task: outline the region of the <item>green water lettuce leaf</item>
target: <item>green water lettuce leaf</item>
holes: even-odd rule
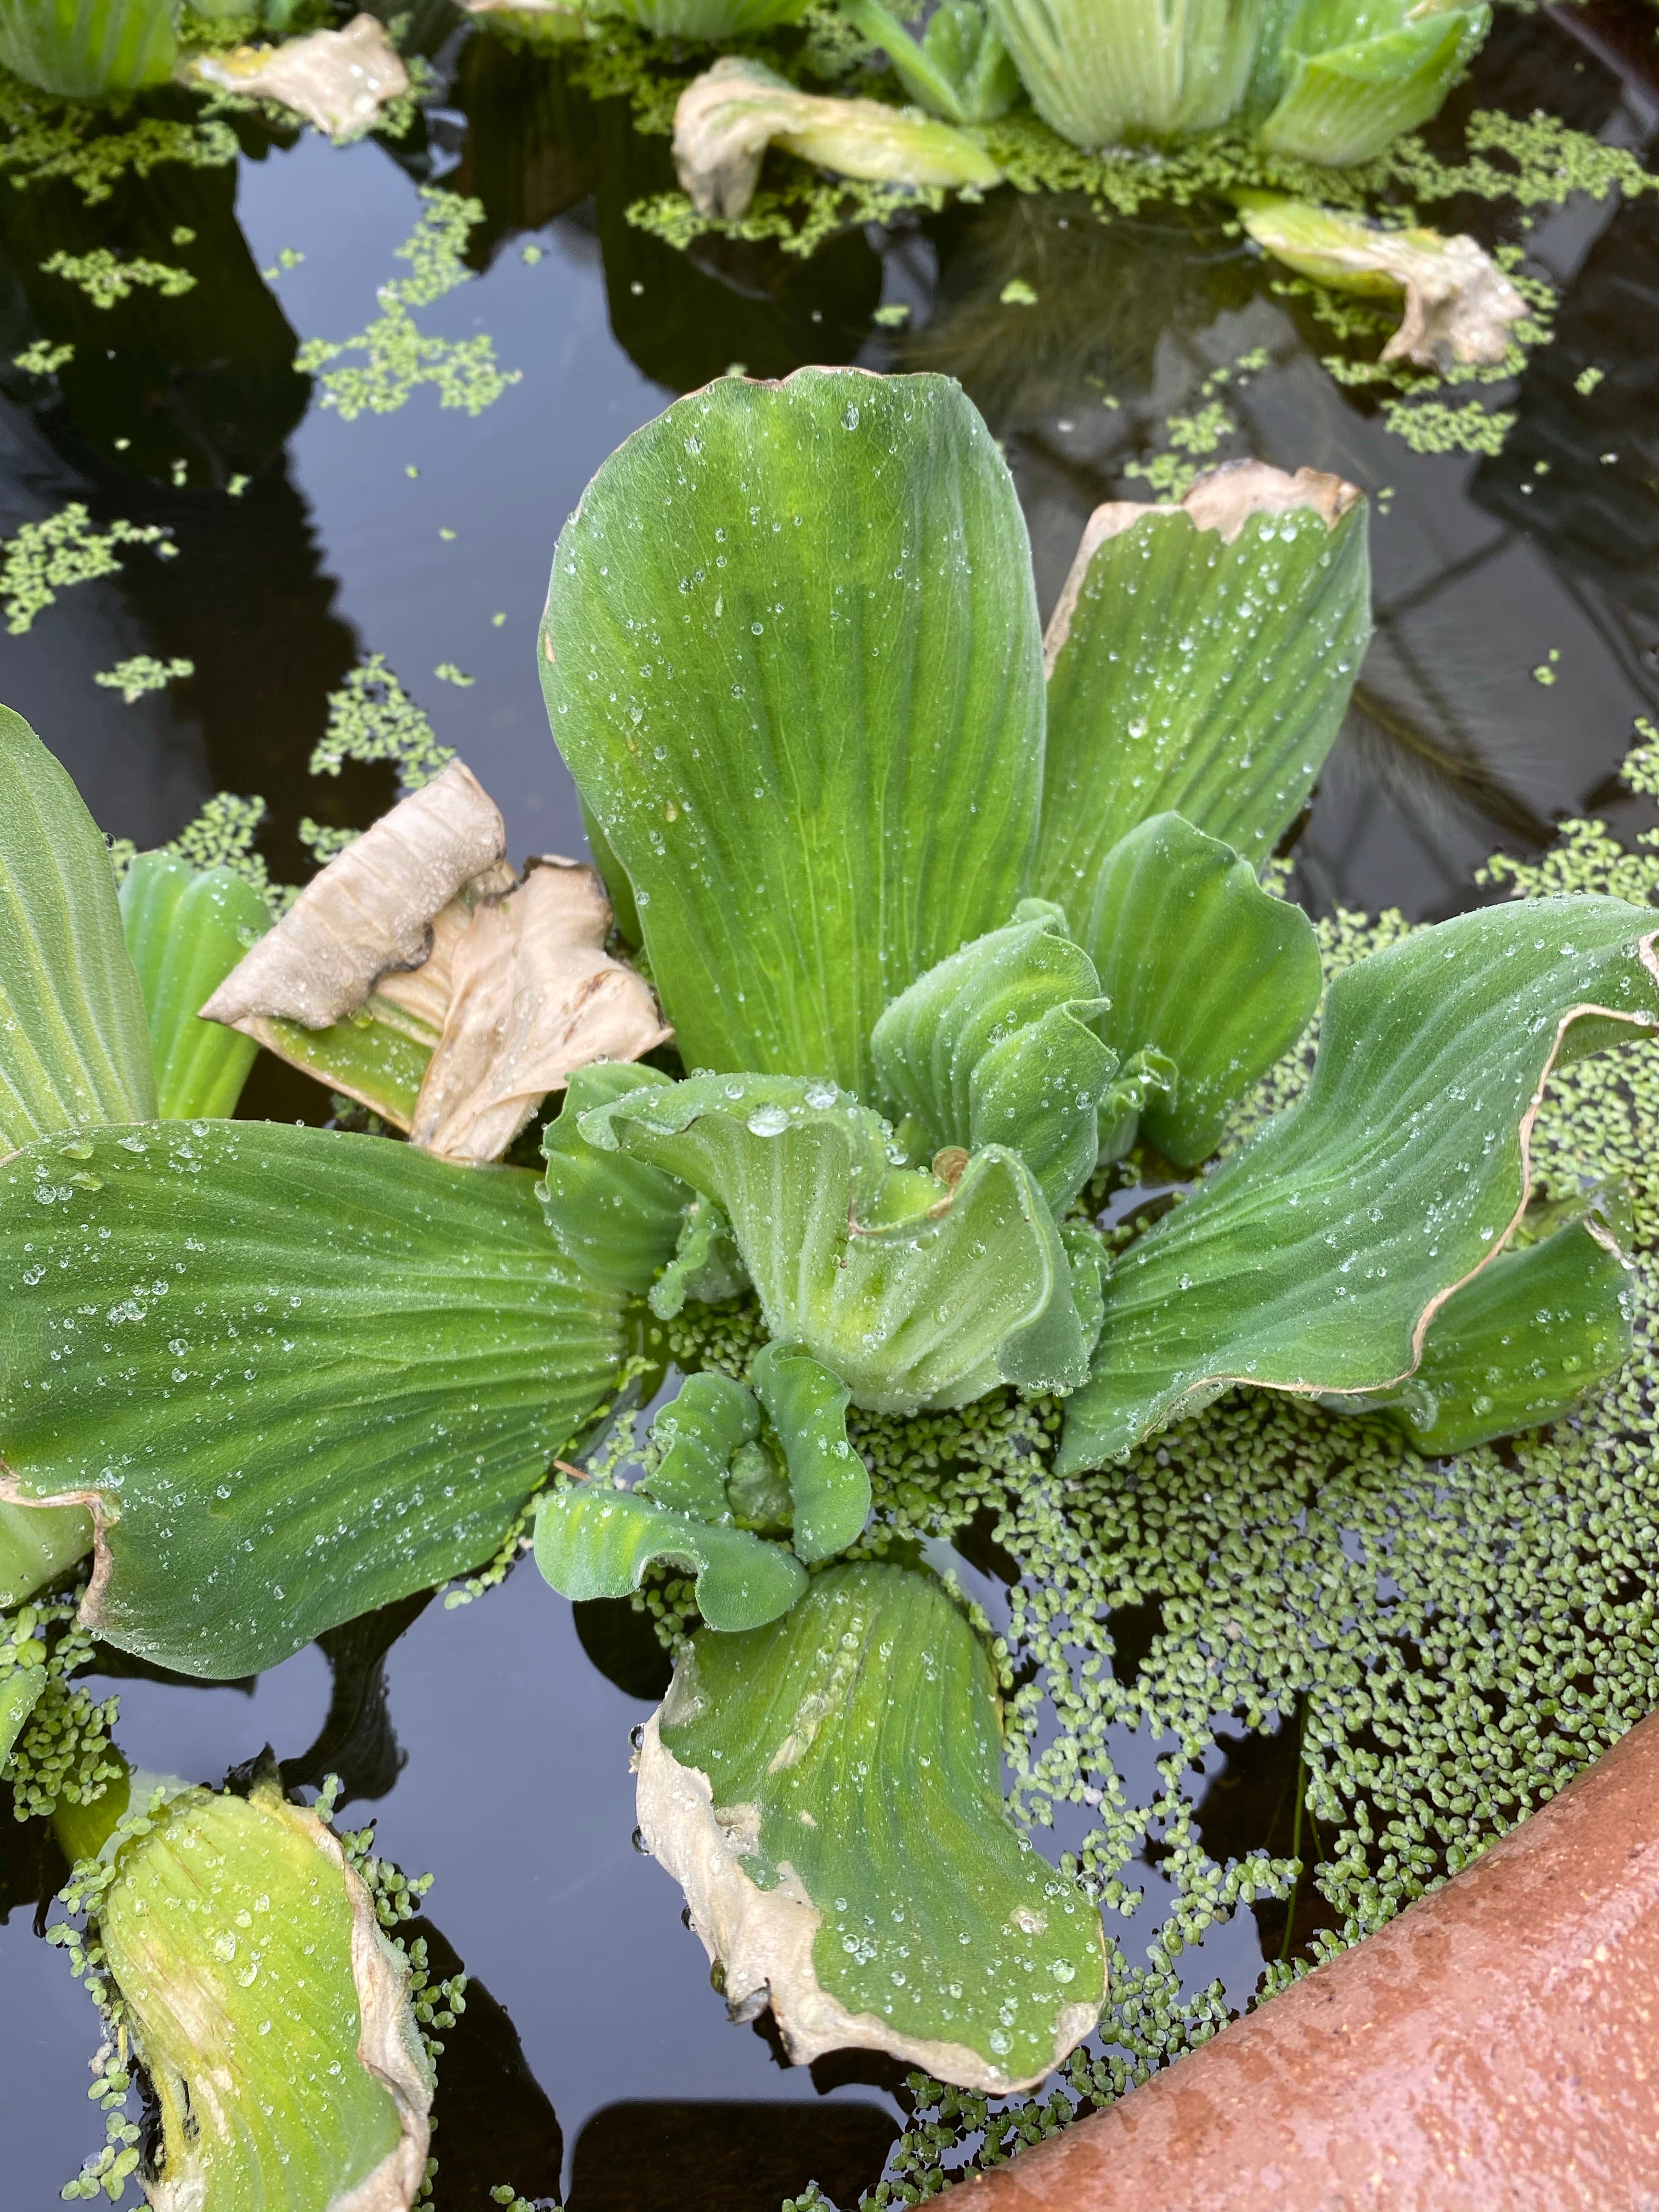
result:
[[[37,1664],[14,1668],[0,1677],[0,1778],[7,1771],[13,1749],[33,1711],[47,1681],[46,1668]]]
[[[121,917],[106,847],[70,777],[20,716],[0,706],[0,1157],[40,1136],[88,1124],[151,1119],[156,1113],[155,1085],[143,995],[123,939]]]
[[[1095,2025],[1105,1993],[1105,1953],[1097,1909],[1012,1827],[1001,1794],[994,1680],[987,1652],[935,1579],[891,1565],[830,1567],[784,1619],[747,1636],[697,1636],[646,1732],[639,1759],[638,1818],[643,1841],[685,1891],[692,1927],[720,1967],[732,2016],[750,2020],[769,2003],[792,2058],[799,2064],[839,2048],[878,2049],[945,2081],[998,2094],[1036,2086]]]
[[[544,1131],[544,1178],[538,1187],[548,1225],[563,1252],[584,1271],[608,1286],[637,1296],[645,1295],[675,1255],[688,1206],[694,1195],[686,1185],[638,1160],[596,1147],[580,1133],[580,1117],[588,1111],[653,1086],[666,1086],[671,1079],[649,1066],[603,1061],[572,1072],[560,1114]]]
[[[1004,1380],[1033,1389],[1075,1388],[1086,1369],[1086,1351],[1053,1216],[1030,1171],[1014,1154],[994,1146],[971,1157],[953,1187],[931,1174],[891,1165],[884,1123],[830,1083],[780,1077],[704,1077],[626,1097],[581,1116],[582,1135],[677,1176],[720,1204],[754,1284],[771,1337],[801,1346],[846,1383],[856,1405],[881,1412],[963,1405]]]
[[[156,2175],[144,2188],[155,2212],[266,2212],[266,2209],[356,2205],[391,2212],[412,2205],[425,2175],[433,2081],[409,1999],[409,1961],[380,1931],[373,1900],[333,1834],[309,1809],[287,1803],[274,1778],[265,1778],[246,1797],[191,1790],[138,1824],[94,1910],[108,1972],[122,1996],[124,2024],[160,2102],[161,2138]]]
[[[1028,541],[1008,471],[975,409],[949,380],[805,368],[777,386],[727,378],[675,404],[628,441],[594,477],[557,546],[542,638],[542,676],[554,735],[635,896],[648,963],[689,1066],[817,1076],[868,1091],[870,1031],[890,998],[960,945],[1003,921],[1024,889],[1036,814],[1044,725],[1038,635]]]
[[[1150,1048],[1167,1056],[1176,1073],[1170,1091],[1149,1095],[1139,1115],[1143,1132],[1172,1163],[1189,1167],[1209,1157],[1221,1139],[1229,1110],[1300,1036],[1318,1003],[1322,981],[1317,936],[1302,909],[1263,890],[1249,865],[1227,846],[1171,813],[1141,823],[1107,855],[1081,936],[1092,957],[1107,1008],[1096,1018],[1100,1034],[1126,1060]]]
[[[1092,1026],[1106,1006],[1092,962],[1066,934],[1064,916],[1053,907],[1032,901],[1012,925],[976,939],[918,979],[884,1011],[872,1036],[872,1054],[878,1091],[900,1122],[902,1141],[925,1158],[951,1146],[969,1152],[995,1142],[1019,1153],[1056,1212],[1063,1210],[1094,1170],[1100,1149],[1099,1108],[1107,1097],[1119,1060]]]
[[[216,1023],[201,1021],[197,1012],[270,924],[270,910],[252,884],[227,868],[200,871],[173,854],[157,851],[137,854],[129,866],[118,895],[126,945],[143,990],[155,1061],[159,1115],[167,1119],[232,1116],[258,1047],[253,1039]]]
[[[1492,14],[1486,5],[1410,4],[1410,0],[1303,0],[1285,38],[1279,64],[1283,93],[1259,127],[1260,143],[1274,153],[1332,167],[1373,161],[1398,137],[1431,118],[1486,35]]]
[[[804,1568],[787,1549],[736,1526],[714,1524],[686,1513],[667,1510],[635,1492],[596,1484],[568,1486],[544,1498],[536,1510],[535,1556],[544,1577],[556,1591],[573,1601],[625,1596],[639,1588],[647,1568],[657,1560],[680,1566],[695,1576],[696,1601],[708,1627],[723,1633],[752,1630],[780,1616],[796,1602],[807,1584]]]
[[[1132,141],[1160,140],[1214,129],[1228,120],[1244,99],[1255,65],[1265,9],[1232,0],[1197,0],[1173,8],[1141,0],[990,0],[990,15],[1041,116],[1064,137],[1090,150]]]
[[[652,1439],[661,1455],[654,1471],[639,1485],[663,1508],[713,1522],[730,1520],[732,1514],[726,1491],[726,1471],[738,1446],[754,1442],[760,1431],[760,1407],[753,1392],[734,1379],[714,1370],[687,1376],[674,1400],[659,1414],[652,1427]]]
[[[1010,57],[978,0],[942,0],[918,40],[881,0],[841,0],[841,12],[872,43],[884,51],[906,92],[931,113],[957,125],[988,122],[1005,113],[1019,94],[1019,77]]]
[[[1436,1313],[1504,1248],[1528,1204],[1531,1125],[1549,1073],[1558,1062],[1659,1026],[1655,915],[1613,898],[1582,896],[1528,902],[1473,913],[1413,935],[1338,976],[1327,996],[1316,1067],[1304,1098],[1260,1131],[1121,1258],[1114,1274],[1090,1382],[1070,1401],[1059,1464],[1063,1473],[1103,1465],[1155,1427],[1235,1382],[1316,1395],[1390,1390],[1414,1373]]]
[[[848,1438],[845,1417],[851,1395],[839,1378],[798,1346],[769,1342],[755,1358],[751,1370],[754,1389],[784,1449],[793,1504],[793,1547],[808,1565],[824,1560],[846,1549],[862,1533],[872,1504],[869,1473]]]
[[[1243,463],[1200,479],[1179,507],[1108,504],[1092,515],[1048,632],[1048,714],[1042,837],[1032,888],[1080,917],[1109,850],[1144,819],[1172,811],[1260,866],[1304,804],[1340,725],[1371,628],[1365,502],[1351,484],[1305,469],[1293,477],[1259,463]]]
[[[496,1551],[550,1462],[605,1394],[620,1364],[622,1297],[577,1272],[548,1237],[527,1172],[453,1167],[391,1141],[259,1122],[159,1123],[96,1132],[89,1150],[66,1159],[61,1139],[41,1140],[0,1166],[0,1277],[8,1285],[7,1326],[0,1342],[0,1449],[9,1498],[88,1506],[99,1524],[97,1568],[82,1618],[118,1647],[185,1673],[234,1678],[276,1663],[325,1628],[477,1565]]]
[[[1628,1267],[1603,1230],[1579,1221],[1536,1243],[1505,1251],[1443,1306],[1428,1326],[1419,1369],[1408,1380],[1368,1400],[1330,1401],[1337,1411],[1385,1413],[1427,1456],[1446,1455],[1557,1419],[1623,1364],[1632,1346],[1631,1280]]]
[[[92,98],[164,83],[170,78],[177,55],[177,0],[0,0],[0,64],[45,92],[66,98]]]
[[[672,1319],[682,1310],[687,1299],[702,1303],[720,1303],[738,1297],[750,1285],[724,1212],[712,1200],[694,1195],[684,1213],[674,1255],[648,1292],[651,1309],[660,1319]]]
[[[93,1548],[94,1528],[91,1514],[80,1506],[53,1509],[26,1507],[0,1503],[0,1610],[9,1610],[58,1579]]]

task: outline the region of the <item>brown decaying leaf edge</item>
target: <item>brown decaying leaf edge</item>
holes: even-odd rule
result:
[[[380,21],[364,11],[342,30],[323,29],[275,46],[240,46],[228,54],[199,55],[188,63],[188,73],[206,83],[285,106],[329,135],[337,136],[372,125],[383,104],[410,92],[409,72]]]
[[[1057,2008],[1054,2057],[1037,2074],[1017,2078],[1006,2075],[969,2045],[901,2034],[873,2013],[850,2014],[819,1982],[811,1957],[822,1917],[791,1865],[781,1862],[776,1887],[763,1891],[743,1869],[740,1858],[758,1842],[759,1809],[752,1805],[715,1808],[708,1776],[679,1762],[660,1741],[660,1718],[674,1692],[646,1724],[636,1760],[638,1822],[644,1844],[679,1884],[686,1898],[691,1926],[709,1957],[723,1967],[727,2008],[735,2021],[753,2020],[769,2005],[793,2063],[802,2065],[832,2050],[878,2050],[959,2087],[1000,2095],[1035,2089],[1096,2027],[1101,2008],[1089,2003]]]
[[[1331,530],[1363,495],[1358,488],[1333,474],[1301,467],[1293,476],[1261,461],[1248,460],[1228,464],[1198,478],[1180,503],[1103,502],[1091,512],[1044,637],[1045,673],[1050,676],[1069,635],[1071,623],[1095,554],[1103,543],[1133,528],[1146,517],[1186,514],[1198,531],[1218,532],[1224,543],[1233,544],[1252,515],[1280,515],[1302,507],[1313,510]]]

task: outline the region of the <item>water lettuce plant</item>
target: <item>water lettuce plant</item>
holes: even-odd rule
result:
[[[1228,1144],[1254,1091],[1310,1031],[1322,985],[1312,925],[1263,875],[1332,745],[1370,629],[1364,501],[1336,477],[1247,464],[1206,478],[1179,505],[1109,505],[1093,515],[1045,638],[1012,482],[982,420],[948,380],[811,369],[773,386],[730,378],[672,405],[605,464],[558,540],[538,649],[551,727],[579,787],[622,936],[586,927],[586,971],[647,1017],[625,1059],[597,1034],[573,1052],[564,1000],[526,994],[517,1047],[537,1070],[495,1133],[525,1154],[541,1093],[543,1170],[441,1158],[410,1112],[411,1142],[160,1111],[178,1003],[126,950],[108,861],[66,778],[15,716],[0,726],[0,970],[20,1014],[0,1035],[0,1265],[9,1297],[0,1400],[6,1505],[95,1546],[83,1622],[155,1662],[208,1675],[251,1673],[351,1615],[511,1553],[531,1511],[542,1571],[568,1596],[624,1595],[664,1564],[690,1574],[703,1620],[641,1759],[641,1830],[679,1877],[738,2017],[769,1997],[796,2053],[860,2042],[987,2087],[1034,2081],[1089,2029],[1105,1989],[1093,1910],[1019,1842],[996,1796],[996,1711],[983,1647],[928,1573],[861,1556],[872,1492],[848,1418],[949,1411],[1006,1390],[1061,1407],[1060,1474],[1100,1470],[1232,1386],[1293,1394],[1446,1450],[1562,1413],[1624,1357],[1629,1302],[1615,1201],[1600,1191],[1543,1220],[1533,1205],[1532,1132],[1555,1069],[1659,1023],[1654,914],[1611,896],[1544,898],[1462,916],[1350,966],[1325,992],[1312,1075],[1299,1102]],[[438,1036],[461,999],[459,951],[482,927],[510,977],[532,886],[505,871],[497,815],[458,763],[338,857],[205,1003],[323,1054],[429,988]],[[750,1297],[763,1340],[740,1373],[693,1375],[657,1417],[631,1488],[586,1441],[619,1383],[631,1300],[665,1316]],[[1123,1250],[1097,1224],[1103,1197],[1145,1173],[1186,1194]]]
[[[63,97],[86,98],[131,92],[168,81],[178,55],[178,0],[0,0],[0,64],[44,91]]]
[[[743,216],[755,191],[766,149],[771,143],[838,174],[868,180],[979,188],[1000,181],[1001,171],[979,143],[947,123],[875,100],[823,96],[803,92],[760,61],[726,55],[685,88],[676,106],[672,149],[681,185],[701,214],[734,219]]]
[[[1486,5],[1380,0],[988,0],[991,18],[1040,114],[1061,135],[1086,148],[1184,138],[1231,124],[1244,127],[1266,150],[1316,163],[1341,167],[1372,160],[1398,136],[1430,118],[1486,35],[1491,15]]]

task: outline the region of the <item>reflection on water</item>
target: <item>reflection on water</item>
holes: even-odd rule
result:
[[[265,799],[264,853],[282,880],[308,866],[299,823],[362,823],[392,797],[384,766],[315,779],[306,766],[347,670],[376,651],[505,806],[514,850],[575,850],[581,833],[568,781],[548,739],[531,647],[554,535],[599,461],[665,400],[732,368],[769,377],[813,361],[957,375],[1005,443],[1051,605],[1092,505],[1149,492],[1127,470],[1164,447],[1167,420],[1220,393],[1233,425],[1219,452],[1339,471],[1381,496],[1373,534],[1378,637],[1295,857],[1305,898],[1441,915],[1477,897],[1472,871],[1495,845],[1535,851],[1561,812],[1593,805],[1627,834],[1644,817],[1610,778],[1638,714],[1659,712],[1659,202],[1564,209],[1534,241],[1562,292],[1558,338],[1498,400],[1518,418],[1498,459],[1415,455],[1387,432],[1373,398],[1337,387],[1320,364],[1332,341],[1213,210],[1160,210],[1103,228],[1082,202],[1000,194],[881,231],[848,231],[807,262],[770,246],[706,240],[683,256],[627,222],[627,207],[671,181],[666,140],[635,135],[623,102],[592,100],[556,52],[534,57],[472,32],[434,3],[416,27],[447,88],[408,143],[340,149],[246,125],[236,170],[162,167],[89,210],[68,185],[0,192],[0,362],[38,341],[76,348],[54,383],[0,369],[0,531],[83,500],[94,518],[167,525],[180,557],[130,550],[118,575],[69,589],[6,649],[5,693],[64,758],[107,830],[152,843],[173,834],[220,787]],[[767,2212],[812,2177],[843,2204],[874,2179],[904,2112],[898,2075],[858,2058],[786,2069],[763,2034],[725,2025],[672,1882],[632,1851],[629,1733],[663,1691],[667,1666],[646,1622],[625,1605],[564,1606],[528,1571],[459,1612],[417,1599],[337,1631],[255,1684],[204,1689],[109,1656],[125,1748],[139,1762],[211,1781],[270,1741],[292,1787],[341,1774],[352,1820],[379,1817],[382,1848],[438,1880],[425,1932],[437,1969],[479,1978],[446,2048],[436,2140],[445,2212],[471,2212],[497,2184],[579,2207]],[[422,328],[454,339],[483,330],[523,380],[475,419],[419,391],[401,412],[343,422],[292,366],[300,339],[362,328],[428,181],[478,199],[467,283],[422,313]],[[32,1925],[65,1872],[51,1838],[0,1814],[0,1971],[7,1978],[6,2208],[45,2206],[92,2142],[82,2065],[95,2038],[90,2009]],[[1649,11],[1632,0],[1571,17],[1506,13],[1441,129],[1474,106],[1547,106],[1579,127],[1638,144],[1658,118]],[[1273,1735],[1222,1739],[1198,1816],[1211,1855],[1291,1849],[1301,1797],[1295,1723]],[[1316,1901],[1309,1893],[1212,1931],[1182,1969],[1245,2002],[1263,1960],[1312,1932]],[[190,268],[199,283],[176,300],[141,292],[106,312],[39,265],[52,250],[102,247]],[[951,1565],[999,1624],[1015,1568],[981,1524],[963,1532]],[[193,661],[195,675],[128,708],[91,674],[136,653]],[[263,1060],[244,1110],[320,1120],[324,1094]],[[1160,1746],[1125,1733],[1114,1754],[1130,1794],[1154,1792]],[[1156,1603],[1112,1620],[1125,1680],[1163,1623]],[[1168,1900],[1154,1838],[1127,1951],[1156,1927]],[[1079,1806],[1058,1816],[1054,1846],[1079,1842],[1090,1816]],[[1475,204],[1454,217],[1490,235],[1491,210]]]

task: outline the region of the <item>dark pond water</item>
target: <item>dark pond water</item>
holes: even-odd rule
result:
[[[1498,458],[1416,455],[1319,366],[1322,341],[1212,216],[1170,213],[1102,228],[1084,204],[1007,194],[886,232],[847,234],[809,262],[729,245],[681,256],[626,224],[624,207],[669,182],[665,143],[634,137],[623,103],[591,104],[550,61],[531,61],[434,11],[430,48],[447,88],[401,147],[248,137],[235,169],[161,168],[90,210],[67,185],[0,190],[0,362],[40,338],[78,349],[58,386],[0,370],[0,533],[82,500],[95,518],[167,524],[181,557],[131,551],[118,576],[70,588],[3,652],[3,692],[61,755],[106,830],[147,845],[173,836],[216,790],[261,795],[272,873],[301,875],[301,817],[360,823],[391,799],[389,769],[310,779],[306,762],[347,671],[378,652],[505,808],[514,851],[580,848],[573,789],[547,734],[532,650],[555,534],[599,461],[671,398],[738,363],[768,376],[815,361],[958,374],[1004,441],[1028,515],[1046,612],[1096,501],[1146,494],[1125,471],[1218,369],[1262,349],[1267,366],[1227,391],[1240,434],[1223,452],[1336,471],[1381,495],[1372,534],[1378,629],[1358,701],[1296,851],[1304,898],[1437,917],[1477,898],[1473,871],[1496,846],[1536,853],[1564,811],[1602,811],[1627,833],[1638,817],[1613,777],[1638,715],[1659,711],[1659,201],[1568,204],[1534,234],[1533,258],[1562,290],[1558,339],[1498,400],[1519,418]],[[477,1981],[446,2058],[439,2137],[443,2212],[484,2205],[495,2182],[594,2211],[769,2212],[812,2174],[843,2204],[877,2179],[902,2109],[879,2062],[789,2070],[757,2029],[726,2026],[669,1879],[632,1850],[629,1732],[661,1689],[657,1655],[613,1609],[581,1619],[525,1571],[473,1607],[407,1606],[331,1636],[254,1683],[219,1687],[121,1676],[120,1743],[136,1763],[212,1782],[269,1741],[295,1782],[343,1773],[351,1820],[379,1816],[381,1846],[409,1870],[433,1869],[432,1925]],[[98,2139],[86,2088],[94,2015],[33,1921],[63,1869],[5,1821],[0,2212],[45,2209]],[[477,276],[419,314],[423,329],[458,340],[483,331],[520,380],[474,418],[418,389],[398,412],[344,422],[292,368],[297,343],[361,330],[419,216],[422,183],[478,195],[487,211],[468,248]],[[1641,146],[1659,114],[1650,14],[1637,1],[1576,19],[1505,15],[1455,107],[1541,106],[1616,143]],[[1202,1819],[1213,1854],[1279,1838],[1295,1754],[1260,1739],[1217,1756]],[[190,265],[197,290],[100,312],[38,265],[52,249],[107,246]],[[1188,1963],[1242,2005],[1280,1933],[1242,1913]],[[193,661],[195,676],[129,706],[92,674],[135,653]],[[246,1111],[323,1119],[323,1094],[262,1063]],[[1152,1787],[1152,1747],[1125,1742],[1129,1790]],[[995,1560],[977,1551],[964,1579],[995,1610]],[[1037,292],[1035,307],[1002,304],[1012,277]],[[1164,1907],[1148,1869],[1147,1931]]]

